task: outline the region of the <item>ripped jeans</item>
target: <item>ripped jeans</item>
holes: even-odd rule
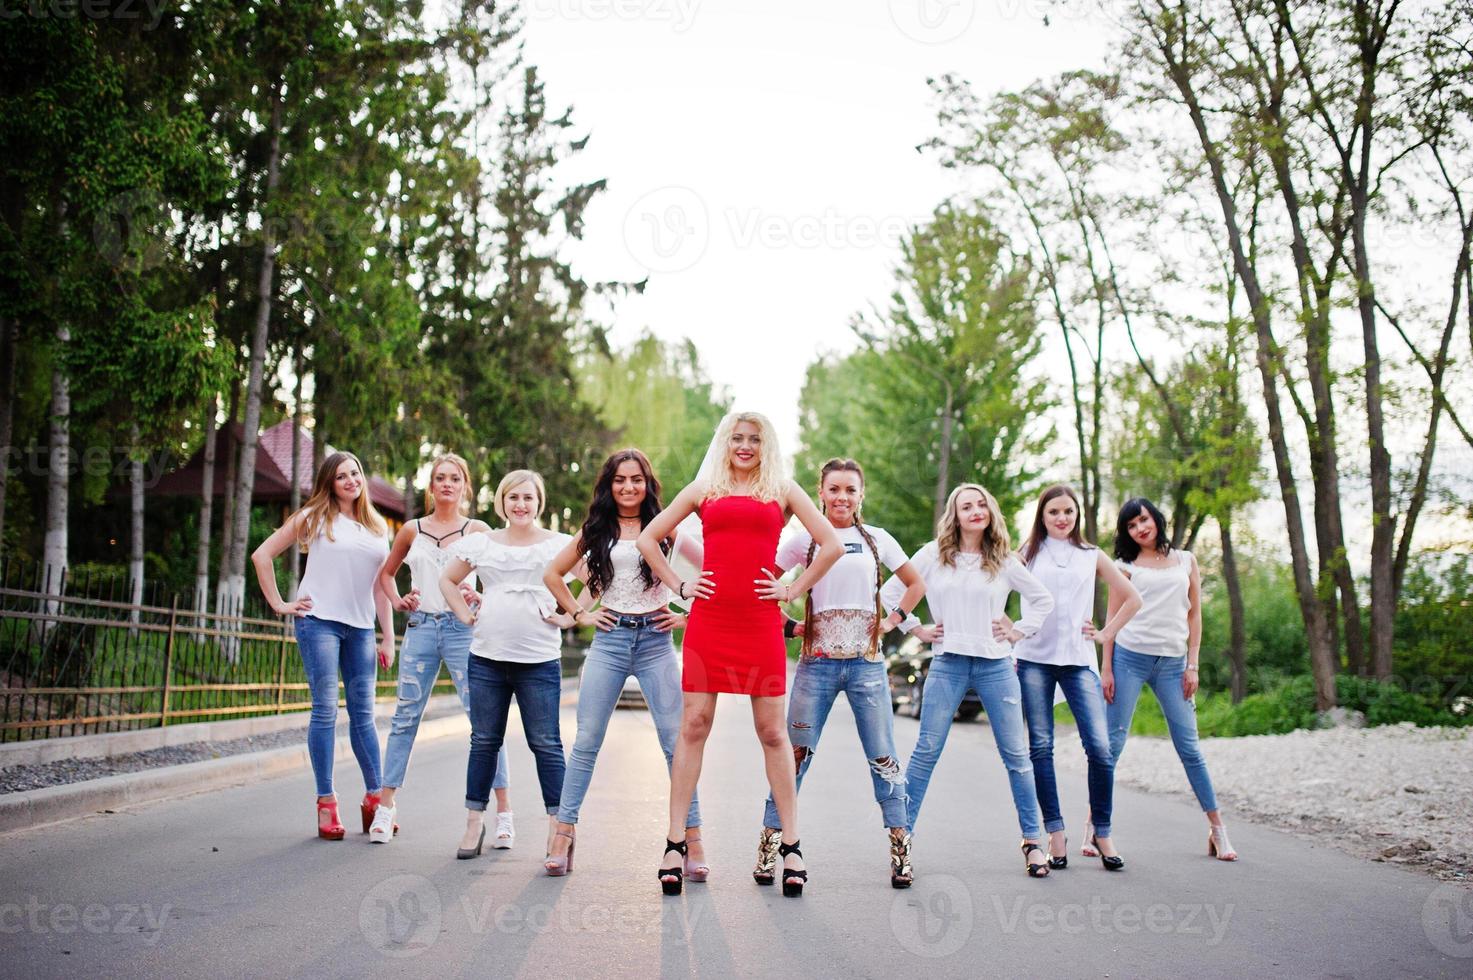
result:
[[[469,713],[469,690],[467,671],[472,628],[463,624],[451,613],[414,612],[409,616],[399,658],[398,701],[391,723],[385,751],[383,785],[397,789],[403,785],[412,749],[422,717],[436,681],[443,659],[464,709]],[[509,785],[504,752],[499,757],[493,787],[501,790]]]
[[[862,748],[867,759],[876,798],[885,827],[905,827],[907,811],[905,777],[895,752],[892,709],[887,672],[884,662],[869,662],[860,658],[846,659],[815,658],[798,664],[789,701],[788,732],[795,753],[797,781],[799,788],[810,765],[828,715],[839,693],[844,692],[855,719]],[[771,794],[765,804],[764,827],[780,829],[781,825]]]
[[[918,741],[907,766],[908,829],[913,829],[933,771],[946,741],[954,717],[968,689],[975,690],[982,700],[986,716],[1007,772],[1022,836],[1029,840],[1039,841],[1042,830],[1017,673],[1010,658],[994,659],[944,652],[933,658],[924,684]]]

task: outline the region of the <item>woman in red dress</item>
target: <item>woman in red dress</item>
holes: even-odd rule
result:
[[[803,595],[843,554],[842,542],[803,490],[785,477],[772,423],[758,413],[732,413],[719,426],[702,472],[639,536],[638,547],[652,571],[683,599],[694,600],[683,644],[683,716],[671,770],[670,826],[665,850],[684,858],[686,814],[698,779],[719,693],[748,694],[773,798],[782,819],[783,893],[800,896],[807,874],[801,865],[797,824],[795,768],[785,720],[786,654],[779,603]],[[658,545],[690,514],[699,515],[704,541],[704,565],[697,578],[681,580]],[[773,574],[779,536],[790,515],[795,515],[820,547],[812,562],[797,579],[785,586]],[[683,878],[682,862],[667,867],[663,859],[659,874],[664,894],[680,894]]]

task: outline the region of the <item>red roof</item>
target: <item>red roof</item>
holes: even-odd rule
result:
[[[291,499],[292,420],[287,419],[261,432],[258,442],[253,497],[259,502]],[[202,447],[184,466],[163,476],[150,492],[157,495],[199,495],[203,476],[203,451]],[[406,520],[403,492],[382,477],[371,474],[368,485],[371,500],[379,511],[397,520]],[[214,496],[223,496],[227,455],[239,446],[243,430],[239,423],[233,423],[229,428],[221,430],[222,439],[218,445],[214,475]],[[310,494],[313,477],[312,440],[311,433],[303,429],[299,440],[298,465],[299,483],[303,500]],[[329,444],[325,450],[329,454],[335,451]]]

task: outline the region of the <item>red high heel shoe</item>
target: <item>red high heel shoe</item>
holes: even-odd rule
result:
[[[345,835],[345,829],[339,818],[337,800],[328,801],[318,800],[316,804],[318,817],[318,837],[327,840],[343,840]]]
[[[381,794],[366,793],[360,805],[363,829],[363,833],[369,833],[376,811],[381,803]],[[399,826],[396,821],[393,826],[393,832],[396,836],[399,831]]]

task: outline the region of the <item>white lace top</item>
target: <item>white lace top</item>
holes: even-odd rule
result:
[[[1193,562],[1191,553],[1173,549],[1174,562],[1164,567],[1149,567],[1117,560],[1116,565],[1128,575],[1143,601],[1143,607],[1116,635],[1116,645],[1137,653],[1165,657],[1184,657],[1188,653],[1190,597],[1190,579]]]
[[[459,537],[449,548],[443,548],[428,534],[418,529],[404,560],[411,572],[411,587],[420,590],[419,610],[426,613],[436,614],[448,612],[449,608],[439,587],[439,580],[450,560],[454,544],[463,539]],[[477,587],[477,579],[474,572],[468,581],[473,588]]]
[[[545,568],[570,539],[566,534],[554,533],[534,545],[516,547],[496,542],[484,531],[466,537],[449,548],[449,557],[470,562],[483,584],[481,606],[474,628],[470,653],[490,659],[526,663],[539,663],[560,658],[561,631],[543,618],[556,612],[556,603],[541,581]]]
[[[656,577],[654,587],[646,588],[640,569],[640,556],[634,539],[616,541],[611,551],[611,560],[613,567],[612,581],[599,598],[602,605],[610,610],[631,615],[641,615],[663,608],[674,597],[670,590]]]

